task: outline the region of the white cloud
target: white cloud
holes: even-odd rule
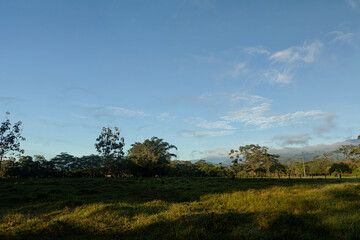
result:
[[[272,55],[271,55],[269,59],[278,62],[293,63],[298,62],[311,63],[315,61],[316,56],[320,51],[323,45],[323,43],[319,41],[314,41],[313,43],[309,44],[306,43],[302,46],[296,46],[280,51],[277,52]]]
[[[346,0],[346,1],[351,8],[354,9],[357,7],[357,3],[353,0]]]
[[[273,70],[268,71],[264,73],[264,77],[271,83],[279,83],[286,84],[290,83],[292,79],[292,75],[291,75],[286,72],[284,72],[282,73],[277,70],[273,69]]]
[[[196,131],[184,130],[179,133],[184,136],[199,137],[199,138],[206,137],[212,137],[216,136],[229,135],[233,133],[233,131]]]
[[[325,121],[326,122],[318,126],[314,126],[313,129],[316,135],[321,137],[326,133],[332,130],[336,127],[334,123],[334,120],[336,116],[335,114],[328,114],[324,119]]]
[[[224,129],[229,130],[236,129],[232,126],[228,124],[230,123],[227,121],[218,121],[210,122],[206,120],[199,118],[192,118],[187,120],[188,123],[193,124],[198,127],[199,127],[207,129]]]
[[[336,42],[337,41],[350,43],[354,38],[355,36],[355,34],[351,32],[344,33],[346,32],[340,31],[333,31],[327,34],[331,35],[335,36],[334,37],[332,41]]]
[[[128,117],[141,116],[139,117],[149,116],[149,114],[147,114],[141,111],[132,110],[124,108],[111,106],[106,108],[108,111],[117,116],[123,116]]]
[[[159,118],[157,119],[164,121],[164,120],[175,119],[176,117],[171,115],[168,113],[162,113],[156,117]]]
[[[300,111],[294,113],[278,114],[269,114],[268,112],[270,109],[270,103],[263,103],[255,107],[249,108],[244,108],[237,111],[226,113],[228,114],[222,117],[221,118],[227,121],[234,122],[240,122],[244,123],[248,125],[254,125],[259,127],[259,129],[264,129],[272,127],[281,126],[285,126],[293,124],[301,123],[307,121],[322,120],[326,120],[329,116],[334,114],[314,110],[306,112]]]
[[[228,147],[218,147],[209,149],[201,150],[193,150],[191,153],[192,158],[196,158],[194,157],[200,158],[205,160],[210,159],[229,159],[229,158],[228,154],[231,148],[232,147],[226,146]]]
[[[260,102],[268,102],[269,100],[261,96],[248,94],[242,93],[244,94],[238,94],[234,93],[232,94],[228,93],[225,95],[229,96],[230,102],[234,104],[240,101],[245,101],[251,104],[254,104]]]
[[[94,116],[98,118],[105,117],[112,117],[116,116],[125,117],[143,117],[148,116],[150,115],[142,111],[132,110],[120,107],[113,106],[109,106],[105,107],[92,104],[74,103],[82,107],[91,112]]]
[[[234,78],[238,77],[242,70],[245,70],[246,63],[239,63],[235,65],[234,69],[226,73],[228,74],[225,75],[229,75],[233,78]]]
[[[244,52],[248,54],[263,54],[270,55],[270,52],[267,50],[261,47],[247,47],[243,49]]]
[[[77,118],[82,119],[89,119],[89,117],[84,115],[73,113],[71,115]]]

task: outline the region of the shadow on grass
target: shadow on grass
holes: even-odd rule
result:
[[[345,182],[355,182],[355,179],[343,179],[343,182],[336,179],[266,179],[268,178],[260,179],[238,179],[232,180],[225,178],[175,178],[153,179],[108,179],[101,178],[97,179],[0,179],[0,216],[9,212],[34,212],[39,214],[59,210],[66,208],[74,208],[85,204],[102,203],[116,203],[120,202],[129,203],[143,203],[155,200],[160,200],[169,203],[198,201],[203,196],[209,194],[224,193],[228,193],[253,189],[258,190],[274,187],[291,187],[297,185],[301,185],[305,187],[317,187],[328,184],[337,184]],[[334,197],[339,196],[347,196],[351,199],[355,197],[354,192],[344,193],[335,191],[331,193]]]
[[[260,227],[257,217],[253,214],[226,213],[222,214],[206,213],[187,216],[183,216],[174,221],[162,221],[150,224],[146,226],[126,231],[127,230],[116,229],[112,231],[102,232],[93,232],[85,226],[77,226],[64,221],[57,221],[52,223],[48,228],[35,231],[26,230],[22,231],[17,231],[15,236],[0,235],[1,239],[200,239],[204,240],[209,239],[306,239],[331,239],[331,231],[317,223],[317,217],[314,215],[295,215],[284,212],[279,214],[270,220],[267,227]]]

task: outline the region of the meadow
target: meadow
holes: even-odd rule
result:
[[[0,179],[0,239],[360,239],[360,181],[354,178],[334,179],[271,179],[267,178],[259,179],[199,178],[139,178],[135,179],[75,178],[65,178],[61,179]]]

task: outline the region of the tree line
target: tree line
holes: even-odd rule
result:
[[[325,153],[321,156],[315,156],[311,161],[301,162],[291,159],[281,162],[279,160],[280,156],[276,154],[270,154],[267,147],[253,144],[243,146],[229,151],[230,165],[215,165],[208,163],[204,160],[200,160],[194,163],[189,161],[171,160],[177,155],[172,152],[178,148],[158,137],[153,137],[142,142],[135,142],[125,155],[124,151],[125,141],[120,135],[119,128],[104,127],[96,141],[94,146],[98,154],[79,157],[63,152],[48,160],[44,156],[38,155],[32,156],[22,156],[24,150],[20,148],[20,142],[26,140],[21,135],[21,121],[12,124],[8,118],[0,125],[0,177],[42,178],[51,177],[151,177],[161,176],[182,177],[229,177],[233,178],[244,177],[270,177],[295,176],[300,177],[308,175],[314,176],[336,174],[340,176],[347,173],[360,174],[360,145],[342,145],[335,152]]]
[[[251,144],[250,145],[240,146],[238,149],[230,150],[229,154],[232,164],[230,168],[235,177],[261,177],[286,176],[290,177],[319,176],[336,175],[340,177],[344,174],[352,174],[356,176],[360,175],[360,145],[340,145],[335,151],[323,153],[323,156],[314,156],[312,160],[308,161],[299,161],[296,159],[289,158],[282,162],[279,161],[280,156],[276,154],[270,154],[267,147]],[[360,139],[360,134],[357,138]]]

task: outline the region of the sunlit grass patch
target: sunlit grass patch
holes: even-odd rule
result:
[[[0,223],[0,239],[53,239],[53,237],[71,239],[192,239],[357,239],[360,225],[360,207],[359,196],[360,184],[353,181],[348,182],[307,180],[243,179],[235,180],[217,178],[169,179],[74,179],[32,180],[31,185],[24,180],[5,181],[0,186],[1,190],[16,189],[0,197]],[[28,199],[22,203],[16,202],[4,202],[11,198],[24,199]],[[43,193],[48,195],[43,197]]]

